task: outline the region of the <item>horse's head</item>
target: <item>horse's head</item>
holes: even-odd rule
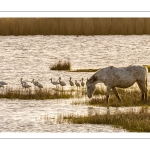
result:
[[[98,79],[94,76],[92,76],[89,80],[88,79],[86,83],[87,89],[87,95],[90,99],[91,98],[93,93],[95,89],[95,81]]]

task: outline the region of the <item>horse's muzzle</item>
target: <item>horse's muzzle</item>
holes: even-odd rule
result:
[[[91,98],[92,96],[93,95],[88,95],[88,98]]]

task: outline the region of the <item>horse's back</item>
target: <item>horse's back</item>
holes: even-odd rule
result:
[[[137,65],[139,66],[135,66],[121,67],[119,68],[112,66],[105,68],[105,70],[104,70],[106,74],[105,77],[105,81],[103,82],[107,85],[108,83],[112,88],[113,86],[120,87],[128,87],[132,85],[137,81],[140,81],[145,82],[146,76],[147,76],[146,73],[146,68],[142,66],[141,66]]]
[[[147,76],[147,68],[143,66],[139,65],[135,65],[137,66],[131,66],[127,67],[127,71],[129,72],[133,72],[134,76],[138,79],[145,79],[143,78]]]

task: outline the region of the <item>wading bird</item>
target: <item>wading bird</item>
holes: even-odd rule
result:
[[[5,87],[1,84],[0,83],[0,88],[3,87],[3,88]]]
[[[61,81],[61,77],[59,77],[58,81],[59,79],[59,83],[62,87],[62,91],[63,90],[63,86],[66,86],[66,83],[63,81]]]
[[[83,77],[80,81],[81,81],[81,86],[84,88],[85,83],[84,83],[83,79],[84,81]]]
[[[22,87],[26,89],[28,88],[28,90],[31,86],[25,82],[23,84],[22,82]]]
[[[69,82],[71,86],[74,86],[74,83],[71,79],[72,79],[71,76],[69,81]]]
[[[79,87],[80,89],[80,84],[76,79],[75,82],[76,87],[77,85],[77,91]]]
[[[3,85],[7,85],[7,83],[3,81],[0,81],[0,84]]]
[[[69,81],[71,87],[75,86],[74,85],[74,83],[71,79],[72,79],[71,76]]]
[[[59,84],[61,83],[57,82],[59,80],[55,81],[52,81],[52,78],[50,78],[52,84],[56,86],[57,89],[58,84]]]
[[[23,80],[23,79],[22,77],[20,80],[21,84],[27,84],[25,83],[30,81],[28,81]]]
[[[43,88],[43,85],[38,82],[37,81],[37,85],[36,85],[39,89]]]
[[[38,82],[39,81],[35,81],[34,79],[30,82],[33,83],[36,87]]]
[[[37,81],[36,81],[33,79],[31,83],[32,83],[40,89],[43,88],[42,84],[41,84]]]

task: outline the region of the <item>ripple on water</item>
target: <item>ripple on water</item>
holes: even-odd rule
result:
[[[51,76],[56,81],[60,75],[67,84],[66,89],[70,88],[69,83],[69,79],[71,76],[73,80],[78,80],[83,77],[85,79],[90,77],[94,73],[90,72],[77,72],[53,71],[49,69],[51,65],[59,60],[71,60],[72,69],[102,68],[110,65],[121,66],[125,66],[133,64],[149,64],[150,48],[149,35],[135,36],[123,36],[119,35],[119,36],[52,36],[1,36],[0,45],[1,54],[0,57],[1,61],[0,66],[1,70],[0,79],[5,81],[8,83],[8,87],[21,87],[20,82],[21,77],[30,80],[34,78],[38,80],[46,87],[53,87],[49,79]],[[1,99],[0,102],[0,131],[3,132],[64,132],[126,132],[121,129],[116,129],[110,126],[96,125],[88,125],[90,124],[82,125],[55,124],[53,119],[50,121],[46,121],[38,118],[45,116],[52,118],[58,115],[63,114],[79,114],[86,115],[90,110],[94,114],[95,112],[106,113],[106,108],[98,108],[94,107],[89,109],[88,106],[83,105],[75,106],[71,105],[71,100],[37,100],[11,100]],[[150,84],[150,73],[149,75],[148,81]],[[126,109],[120,109],[116,111],[122,111]],[[33,84],[29,83],[33,88]],[[117,110],[111,110],[111,112],[115,111]]]
[[[59,124],[56,122],[57,116],[62,115],[67,115],[71,114],[76,115],[87,115],[88,113],[88,106],[82,105],[73,105],[71,104],[72,100],[67,100],[68,101],[66,104],[66,100],[16,100],[1,99],[0,102],[2,106],[6,106],[4,110],[1,106],[0,109],[0,121],[1,119],[0,128],[0,132],[126,132],[126,131],[122,129],[118,129],[111,126],[103,125],[79,124],[81,125],[73,124]]]

